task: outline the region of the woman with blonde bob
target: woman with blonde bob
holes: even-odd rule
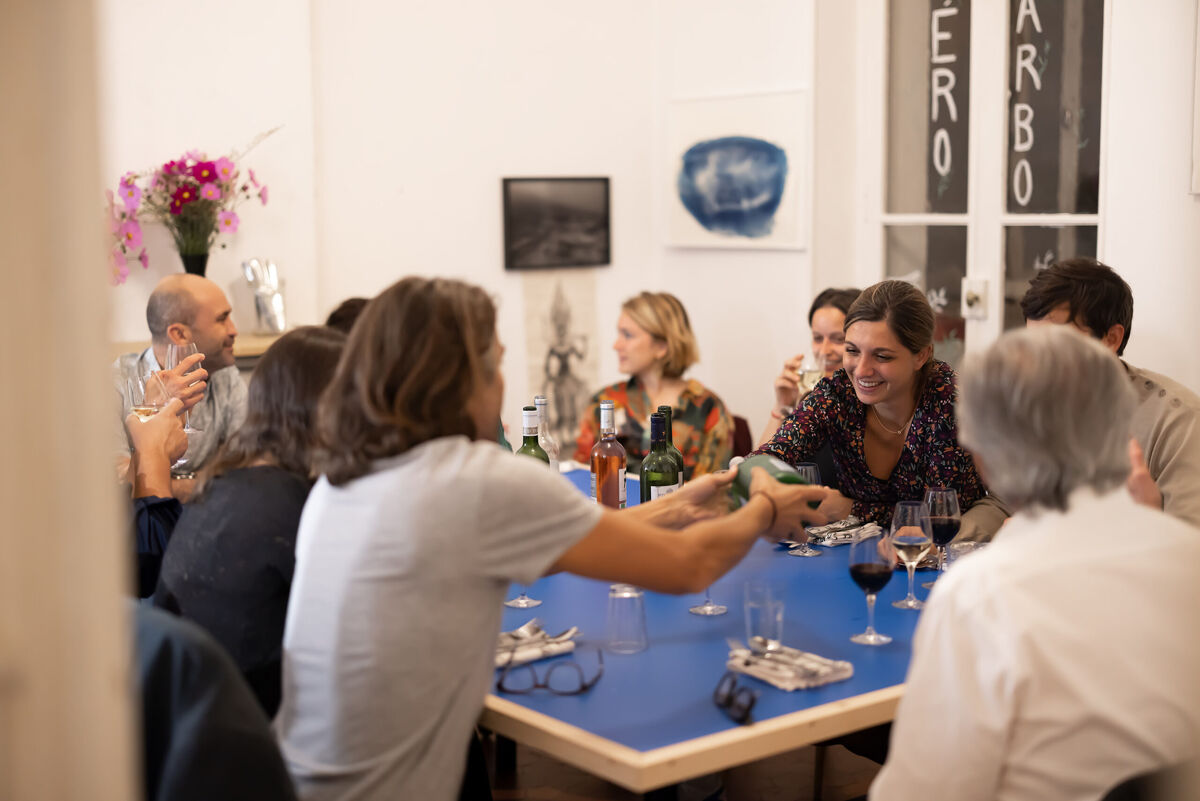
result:
[[[592,447],[599,437],[599,402],[613,400],[617,436],[626,449],[630,473],[640,470],[641,461],[649,451],[649,417],[661,404],[673,407],[672,440],[684,457],[685,480],[725,468],[732,454],[732,421],[719,397],[695,380],[683,380],[683,373],[698,360],[698,349],[686,310],[678,298],[668,293],[643,292],[622,304],[617,337],[613,347],[618,357],[618,368],[630,378],[602,389],[592,397],[589,410],[584,414],[575,454],[576,461],[588,463]]]
[[[274,724],[300,799],[414,799],[452,801],[459,791],[471,733],[492,677],[503,600],[511,582],[528,583],[557,570],[672,593],[698,592],[735,565],[761,534],[783,538],[826,516],[807,507],[808,500],[825,500],[827,489],[779,485],[760,470],[753,476],[750,501],[732,514],[712,520],[733,474],[707,476],[653,504],[615,511],[595,504],[536,460],[517,458],[494,446],[504,386],[494,304],[484,290],[457,280],[405,278],[370,301],[352,330],[343,356],[320,404],[317,428],[321,476],[309,496],[298,534],[295,576],[284,636],[284,698]]]

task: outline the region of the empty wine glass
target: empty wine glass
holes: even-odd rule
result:
[[[690,613],[702,616],[716,616],[725,614],[728,611],[726,606],[715,603],[711,598],[711,587],[705,589],[705,597],[703,603],[689,608]]]
[[[905,609],[921,609],[925,605],[914,596],[914,576],[916,565],[927,555],[933,544],[929,512],[928,508],[923,501],[902,501],[896,504],[890,529],[891,533],[890,537],[892,546],[906,566],[908,577],[908,592],[905,598],[892,603],[894,607]]]
[[[193,342],[179,344],[173,343],[167,344],[166,361],[166,369],[171,371],[190,356],[199,352],[197,345]],[[194,433],[199,430],[192,427],[190,421],[190,411],[184,413],[184,430],[187,435]],[[187,372],[191,373],[200,366],[201,362]]]
[[[945,570],[947,547],[959,532],[961,524],[961,514],[956,491],[952,488],[930,487],[926,491],[925,502],[929,509],[933,542],[938,551],[938,578]],[[935,582],[925,582],[922,587],[931,588]]]
[[[820,486],[821,480],[818,464],[806,462],[795,466],[797,472],[805,484],[813,486]],[[821,556],[821,552],[811,547],[806,541],[788,551],[789,555],[801,557],[814,557]],[[809,502],[812,508],[819,506],[819,502]]]
[[[519,608],[523,609],[536,607],[544,603],[540,600],[534,599],[528,596],[526,592],[526,588],[522,585],[521,591],[518,597],[505,601],[504,605],[511,608]]]
[[[891,547],[890,539],[884,536],[880,530],[873,529],[871,533],[855,538],[850,547],[849,566],[850,574],[855,583],[865,592],[868,610],[868,624],[865,631],[850,638],[854,643],[876,646],[891,643],[892,637],[874,631],[874,612],[876,595],[890,580],[894,571],[895,554]]]

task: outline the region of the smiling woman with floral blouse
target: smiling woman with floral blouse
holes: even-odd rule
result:
[[[885,281],[866,288],[846,313],[844,367],[821,381],[757,452],[773,454],[793,465],[808,461],[827,443],[831,446],[839,492],[821,507],[833,520],[852,516],[888,525],[896,501],[923,499],[927,487],[940,486],[956,489],[964,515],[960,538],[990,538],[1008,514],[998,500],[988,494],[969,454],[958,445],[955,415],[955,373],[949,365],[932,358],[933,312],[922,292],[904,281]]]

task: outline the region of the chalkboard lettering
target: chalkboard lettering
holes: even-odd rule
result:
[[[929,14],[929,152],[926,188],[927,206],[929,211],[950,213],[966,211],[967,179],[965,167],[968,141],[968,118],[970,11],[969,0],[931,0]]]

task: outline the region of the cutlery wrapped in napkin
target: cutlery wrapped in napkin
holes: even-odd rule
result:
[[[757,678],[782,690],[790,691],[811,688],[853,677],[853,665],[848,661],[833,660],[786,646],[766,651],[750,649],[733,640],[729,640],[731,648],[727,663],[728,670]]]
[[[495,660],[495,667],[515,666],[573,651],[575,647],[574,638],[580,634],[578,627],[572,627],[557,635],[551,636],[542,627],[538,618],[533,618],[521,627],[508,632],[501,632],[498,637]]]
[[[850,543],[859,535],[865,533],[873,533],[881,529],[878,525],[870,522],[864,523],[856,517],[851,516],[846,519],[825,525],[805,528],[810,543],[823,545],[829,547]]]

